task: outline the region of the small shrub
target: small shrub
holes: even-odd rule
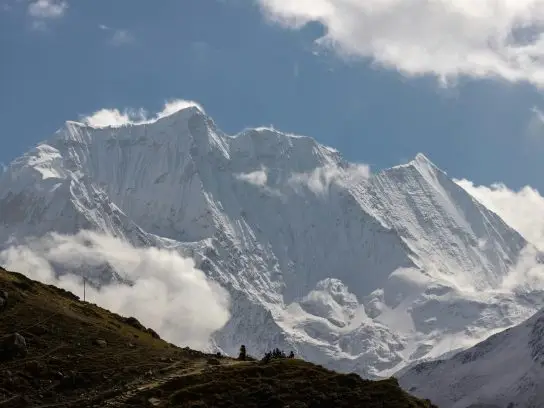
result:
[[[288,356],[286,355],[284,351],[279,349],[280,348],[275,348],[274,350],[266,352],[261,360],[261,362],[265,364],[269,362],[273,359],[283,359],[287,358],[292,359],[295,357],[293,351],[290,352]]]
[[[261,358],[261,362],[265,364],[269,363],[272,357],[272,353],[270,352],[266,352],[262,359]]]

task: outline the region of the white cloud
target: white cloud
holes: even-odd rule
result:
[[[106,127],[117,127],[134,124],[150,123],[184,109],[191,107],[195,107],[202,112],[205,112],[201,105],[193,101],[179,99],[175,99],[165,103],[162,111],[156,113],[154,117],[149,117],[147,111],[142,108],[136,109],[128,108],[122,111],[115,109],[102,109],[97,111],[90,115],[81,117],[82,122],[88,125],[99,128]]]
[[[134,316],[145,325],[154,329],[165,339],[177,344],[202,349],[206,349],[211,334],[222,327],[229,318],[229,294],[216,283],[207,279],[204,273],[196,268],[192,259],[184,258],[174,251],[151,248],[137,248],[117,238],[88,231],[83,231],[73,236],[53,234],[40,238],[29,239],[24,245],[13,246],[0,253],[0,261],[6,268],[20,272],[36,280],[64,288],[82,297],[83,290],[81,277],[75,274],[68,274],[55,277],[60,268],[80,272],[88,268],[109,266],[115,272],[131,281],[133,285],[115,284],[103,286],[98,290],[87,285],[87,300],[125,316]]]
[[[68,8],[68,5],[66,1],[58,0],[39,0],[33,1],[28,5],[28,12],[30,16],[35,18],[42,19],[50,19],[59,18],[63,16]]]
[[[132,43],[134,41],[134,37],[133,36],[128,30],[118,29],[119,30],[115,30],[110,41],[111,44],[115,46],[120,46]]]
[[[355,165],[351,165],[345,169],[341,169],[335,166],[327,166],[319,167],[308,173],[295,173],[289,178],[288,182],[292,187],[297,188],[301,186],[306,186],[315,194],[322,195],[327,193],[332,183],[336,183],[340,184],[349,182],[366,180],[370,175],[370,170],[369,166],[362,164],[357,164]]]
[[[42,20],[35,20],[31,22],[31,26],[32,30],[39,31],[46,31],[47,29],[47,24]]]
[[[537,249],[533,247],[528,247],[523,249],[517,262],[506,277],[502,283],[502,289],[508,292],[514,292],[529,293],[532,291],[540,291],[544,289],[544,264],[538,262],[539,256],[540,256]]]
[[[496,290],[500,292],[511,294],[521,293],[526,301],[526,294],[535,292],[535,299],[544,288],[544,265],[541,251],[544,251],[544,199],[536,189],[526,186],[517,191],[512,190],[500,182],[487,186],[478,186],[468,180],[453,180],[486,207],[497,214],[511,227],[516,230],[531,244],[522,249],[515,265],[510,268],[509,272]],[[478,241],[478,245],[483,249],[487,243],[483,241]],[[542,306],[535,303],[536,308]]]
[[[496,213],[509,225],[520,233],[530,242],[536,246],[541,250],[544,250],[544,199],[537,190],[531,187],[527,186],[518,191],[514,191],[510,189],[503,184],[494,184],[490,187],[484,186],[475,186],[471,181],[465,180],[454,180],[458,184],[488,208]]]
[[[146,120],[146,113],[144,109],[137,110],[127,109],[122,112],[117,109],[102,109],[89,116],[84,118],[84,122],[89,125],[95,127],[109,127],[107,126],[117,127],[133,123],[138,123]]]
[[[536,107],[533,107],[532,112],[532,116],[528,123],[527,130],[527,134],[530,138],[534,140],[539,141],[544,139],[544,112],[540,109]]]
[[[175,99],[165,103],[163,110],[156,115],[157,118],[161,118],[172,114],[181,110],[186,109],[191,107],[195,107],[202,112],[204,112],[204,108],[198,103],[194,101],[188,100],[179,99]]]
[[[342,55],[368,58],[381,65],[396,69],[407,75],[433,74],[446,81],[461,74],[476,78],[489,77],[498,77],[511,81],[527,80],[539,86],[544,85],[544,0],[298,0],[259,0],[264,14],[274,22],[293,28],[299,28],[311,21],[320,21],[326,28],[327,34],[317,42],[332,47]]]
[[[101,23],[98,27],[102,30],[108,32],[112,32],[111,39],[110,37],[109,43],[114,46],[121,46],[133,43],[134,41],[134,37],[131,32],[125,29],[115,29]]]
[[[267,182],[267,174],[266,170],[263,166],[261,169],[248,173],[242,173],[235,175],[238,179],[257,186],[265,186]]]

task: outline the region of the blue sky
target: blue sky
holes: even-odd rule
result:
[[[151,112],[160,110],[167,99],[180,98],[198,101],[222,129],[232,134],[249,126],[272,125],[278,129],[310,136],[341,151],[350,160],[367,163],[374,169],[400,164],[422,151],[452,176],[488,185],[499,180],[516,189],[528,184],[544,191],[544,130],[539,109],[544,107],[541,90],[540,39],[531,28],[544,21],[544,11],[526,12],[537,0],[501,1],[482,0],[474,10],[427,9],[426,2],[415,1],[409,11],[404,0],[391,2],[391,9],[368,9],[354,1],[319,0],[294,2],[285,0],[159,0],[129,0],[57,1],[0,0],[0,119],[2,126],[0,161],[6,163],[49,136],[67,120],[74,120],[103,108],[144,108]],[[501,9],[485,9],[484,4],[503,4]],[[497,26],[509,32],[509,38],[497,34]],[[467,6],[462,0],[449,0],[452,5]]]

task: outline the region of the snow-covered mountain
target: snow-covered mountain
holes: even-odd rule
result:
[[[449,359],[422,363],[409,370],[399,380],[403,387],[418,395],[424,395],[440,407],[449,408],[484,407],[509,408],[517,407],[536,408],[544,406],[544,390],[542,386],[544,379],[544,309],[521,324],[494,335],[473,347],[457,354]]]
[[[305,358],[342,371],[355,371],[367,376],[388,375],[414,361],[437,357],[456,348],[468,347],[492,333],[523,321],[541,306],[538,300],[503,289],[503,283],[528,242],[472,197],[420,153],[412,162],[370,175],[366,167],[350,164],[336,151],[312,139],[263,128],[247,130],[235,136],[226,135],[201,110],[192,107],[144,124],[99,128],[68,121],[53,137],[11,163],[0,176],[0,240],[6,247],[31,235],[38,236],[54,231],[70,234],[85,228],[109,232],[134,244],[176,249],[195,258],[199,268],[230,291],[232,298],[232,319],[214,338],[215,345],[234,355],[243,342],[251,353],[260,353],[272,347],[293,348]]]

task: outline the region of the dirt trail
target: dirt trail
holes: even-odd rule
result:
[[[228,408],[241,407],[257,408],[287,406],[307,407],[316,406],[383,408],[431,407],[430,403],[413,398],[401,390],[396,380],[390,379],[376,382],[366,381],[353,374],[343,375],[297,359],[278,359],[262,364],[257,361],[241,361],[176,346],[160,339],[154,331],[145,327],[135,318],[121,316],[89,303],[83,302],[67,291],[31,280],[23,275],[6,271],[0,267],[0,290],[9,293],[9,302],[0,311],[0,334],[17,333],[25,339],[24,353],[12,355],[2,347],[0,354],[0,408],[175,408],[195,406]]]
[[[158,397],[150,397],[156,391],[172,382],[176,381],[183,377],[187,377],[200,374],[208,370],[211,371],[219,369],[222,367],[245,364],[248,363],[234,360],[216,360],[216,364],[212,365],[206,360],[202,360],[194,361],[181,367],[174,365],[164,373],[153,378],[135,381],[128,385],[123,393],[112,398],[102,401],[100,406],[106,408],[124,408],[132,406],[135,401],[144,401],[150,406],[160,407],[168,404],[167,401],[163,401]]]
[[[201,361],[191,362],[188,366],[180,367],[173,367],[165,373],[149,379],[144,379],[135,381],[127,385],[126,390],[121,394],[110,399],[106,400],[101,403],[101,406],[105,408],[112,408],[127,407],[131,406],[130,401],[138,398],[139,395],[151,393],[153,390],[158,388],[171,381],[187,375],[197,374],[203,371],[206,367],[206,361],[202,360]],[[161,406],[160,400],[156,400],[149,403],[150,406]]]

